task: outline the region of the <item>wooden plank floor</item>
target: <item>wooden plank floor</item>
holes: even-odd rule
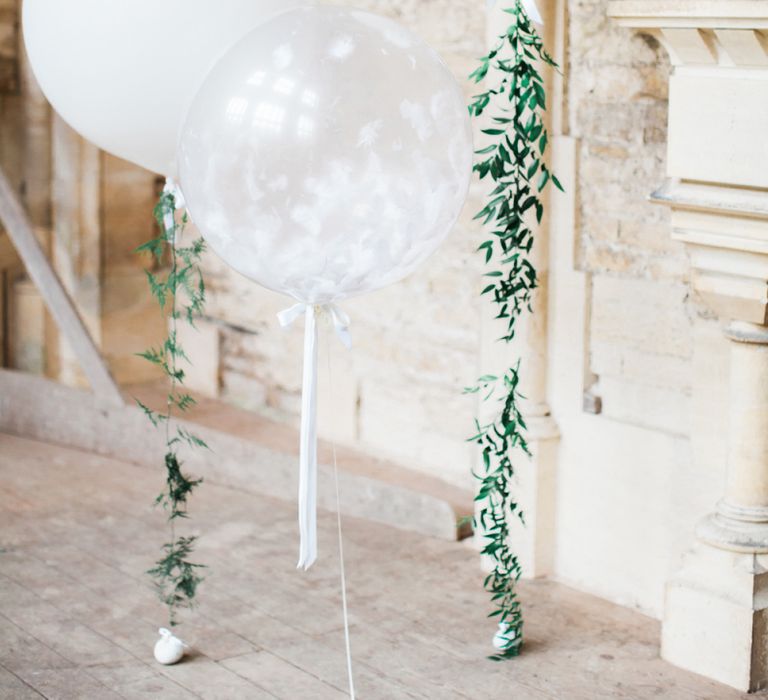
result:
[[[115,698],[170,698],[328,700],[347,697],[333,515],[320,518],[321,560],[307,575],[296,571],[297,531],[293,504],[206,484],[192,506],[192,526],[202,534],[199,556],[210,567],[197,610],[186,616],[180,633],[196,650],[184,663],[169,668],[156,665],[150,653],[164,615],[144,574],[164,540],[162,515],[149,506],[162,484],[162,473],[50,445],[0,435],[0,698],[110,699]],[[527,617],[527,648],[521,659],[499,665],[485,660],[494,625],[483,617],[488,608],[475,555],[467,546],[426,538],[359,521],[346,521],[346,543],[356,680],[360,700],[544,699],[657,698],[729,700],[746,696],[674,668],[658,660],[658,622],[551,582],[525,583],[522,588]]]

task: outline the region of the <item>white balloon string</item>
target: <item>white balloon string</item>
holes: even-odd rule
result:
[[[305,315],[305,330],[302,393],[302,409],[300,439],[300,463],[298,501],[298,515],[300,535],[300,553],[297,568],[308,570],[317,559],[317,404],[318,317],[328,313],[338,337],[347,348],[351,348],[351,337],[349,331],[350,318],[339,308],[333,304],[317,305],[299,303],[277,315],[282,328],[287,328],[302,315]]]
[[[347,596],[347,590],[343,541],[342,517],[336,443],[333,439],[331,442],[332,450],[336,501],[337,519],[338,547],[339,553],[343,619],[345,638],[345,645],[350,698],[355,700],[354,679],[353,672]],[[326,346],[328,386],[334,387],[331,357],[331,345],[326,334]]]

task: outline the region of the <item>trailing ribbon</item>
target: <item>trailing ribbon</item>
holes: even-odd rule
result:
[[[535,1],[536,0],[522,0],[523,7],[529,18],[535,23],[541,25],[545,24]],[[498,0],[487,0],[488,7],[491,8],[495,6]]]
[[[326,316],[330,317],[337,335],[347,349],[351,348],[351,336],[349,332],[350,318],[335,304],[316,305],[300,303],[278,314],[279,323],[284,328],[291,326],[300,316],[305,315],[305,329],[300,448],[299,506],[298,513],[300,533],[300,553],[297,568],[308,570],[317,559],[317,405],[318,319]]]

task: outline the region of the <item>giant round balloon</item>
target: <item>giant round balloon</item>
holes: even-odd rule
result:
[[[278,11],[310,3],[300,0],[23,0],[23,28],[26,47],[35,76],[53,107],[78,133],[105,150],[164,175],[176,174],[176,152],[180,127],[190,103],[205,76],[218,57],[254,27]]]
[[[336,7],[316,6],[283,12],[252,31],[218,62],[194,99],[180,140],[179,159],[181,183],[192,218],[213,249],[236,270],[266,287],[310,304],[323,304],[381,287],[405,277],[429,256],[447,236],[462,208],[471,178],[472,144],[470,121],[461,89],[439,56],[419,38],[395,22],[367,12]]]

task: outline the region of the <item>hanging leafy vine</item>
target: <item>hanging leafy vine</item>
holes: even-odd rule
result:
[[[187,518],[188,499],[203,481],[185,475],[179,453],[182,448],[208,448],[204,441],[180,426],[173,424],[174,412],[184,413],[195,403],[194,398],[183,390],[184,374],[178,362],[188,359],[178,340],[178,324],[183,318],[194,327],[194,320],[203,310],[205,299],[205,287],[198,263],[206,246],[201,238],[186,247],[179,244],[188,219],[185,212],[180,223],[176,221],[177,190],[167,186],[153,212],[162,234],[137,248],[137,252],[151,254],[158,268],[167,262],[165,277],[157,275],[150,270],[146,270],[150,290],[163,312],[168,314],[168,334],[160,348],[151,348],[139,355],[160,369],[170,382],[165,411],[156,411],[136,400],[154,427],[164,430],[166,449],[164,459],[166,474],[165,488],[154,502],[164,508],[168,516],[170,541],[163,546],[163,555],[147,573],[153,578],[160,599],[167,606],[170,626],[178,625],[178,610],[192,607],[198,586],[202,580],[200,571],[204,566],[190,562],[197,537],[179,536],[176,531],[177,520]]]
[[[562,190],[560,183],[546,165],[545,158],[548,137],[544,122],[546,95],[539,67],[542,63],[556,68],[525,10],[522,0],[516,0],[513,6],[504,10],[512,17],[508,29],[470,77],[477,83],[485,82],[489,89],[475,97],[469,108],[471,115],[477,118],[493,109],[490,125],[482,130],[494,143],[476,152],[480,157],[474,168],[481,180],[488,178],[495,184],[483,209],[476,215],[490,231],[488,238],[478,247],[492,271],[485,273],[488,283],[481,293],[490,297],[506,329],[500,340],[509,343],[514,339],[516,322],[525,311],[530,312],[533,292],[537,287],[537,273],[529,257],[535,240],[533,218],[540,225],[544,210],[540,195],[550,182]],[[494,397],[501,403],[501,410],[492,422],[485,424],[475,421],[476,431],[471,439],[481,447],[484,469],[477,477],[480,485],[476,500],[480,506],[474,525],[482,531],[484,539],[482,554],[489,557],[493,568],[484,583],[494,605],[491,615],[500,622],[499,652],[490,658],[500,660],[518,656],[523,642],[523,617],[516,586],[522,572],[520,561],[510,545],[510,518],[517,517],[524,522],[524,516],[512,492],[515,451],[531,456],[525,436],[527,428],[520,406],[519,362],[502,377],[487,375],[480,378],[475,386],[467,389],[467,393],[481,393],[486,401]]]

